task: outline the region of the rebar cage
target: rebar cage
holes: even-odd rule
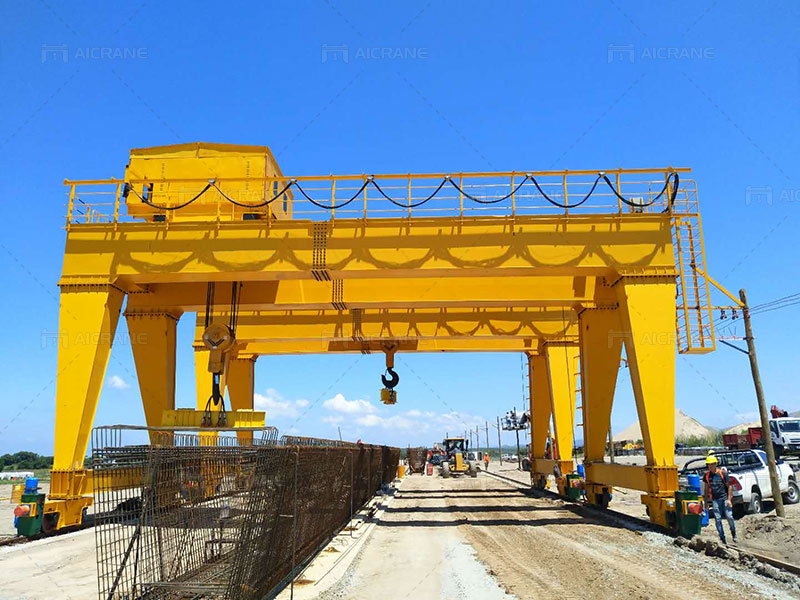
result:
[[[427,458],[428,449],[424,447],[417,447],[411,448],[410,446],[407,450],[407,458],[409,467],[412,472],[420,473],[423,472]]]
[[[257,430],[251,441],[227,432],[184,433],[118,426],[95,428],[93,438],[94,497],[99,597],[108,600],[203,598],[247,600],[270,597],[298,573],[323,545],[352,519],[355,513],[395,477],[400,451],[396,448],[295,437],[278,438],[275,428]]]

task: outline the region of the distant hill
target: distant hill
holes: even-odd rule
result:
[[[710,435],[714,431],[704,426],[693,418],[685,414],[682,410],[678,409],[675,414],[675,435],[676,439],[680,438],[699,437]],[[614,442],[629,441],[633,441],[642,439],[641,427],[639,421],[613,436]]]
[[[761,425],[760,419],[745,423],[741,423],[728,428],[723,431],[723,434],[746,433],[749,427],[760,427]],[[789,415],[791,417],[800,417],[800,410],[792,412],[790,412]]]

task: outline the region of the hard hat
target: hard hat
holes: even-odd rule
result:
[[[718,464],[718,460],[716,456],[710,453],[707,457],[706,460],[706,464],[709,465],[714,464]]]

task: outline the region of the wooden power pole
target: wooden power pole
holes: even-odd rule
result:
[[[749,359],[758,403],[762,432],[762,438],[766,453],[773,501],[777,516],[784,517],[784,508],[777,471],[775,456],[769,425],[769,420],[760,375],[750,317],[745,290],[741,289],[739,294],[742,305]]]
[[[497,428],[498,440],[499,460],[499,464],[502,465],[503,464],[502,453],[502,446],[500,429],[500,420],[498,415],[497,420]]]

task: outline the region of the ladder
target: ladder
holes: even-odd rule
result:
[[[709,291],[709,284],[706,277],[705,256],[702,227],[698,205],[696,189],[687,189],[680,197],[681,210],[674,211],[672,221],[672,232],[676,266],[678,271],[676,300],[677,308],[676,323],[677,341],[679,353],[686,354],[703,354],[715,350],[714,328]],[[676,197],[676,208],[679,201]]]

